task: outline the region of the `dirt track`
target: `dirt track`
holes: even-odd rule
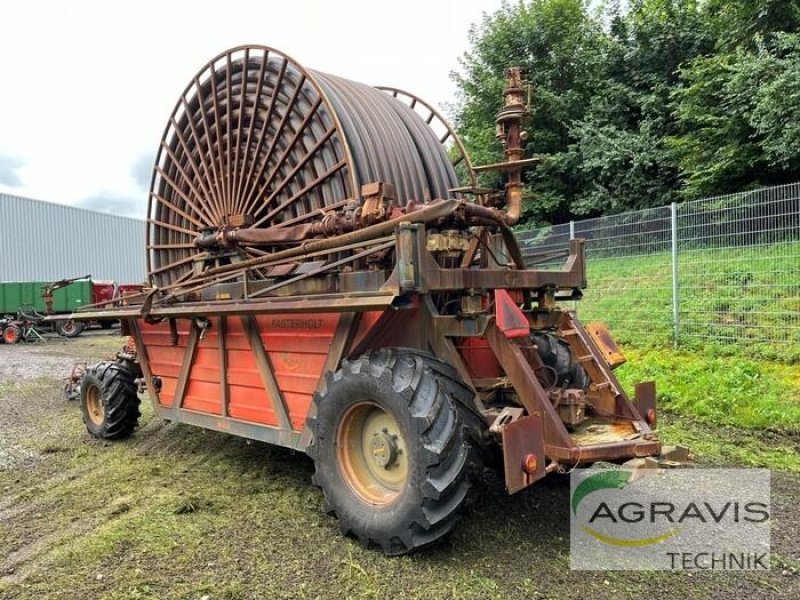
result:
[[[0,597],[5,598],[360,598],[409,597],[432,598],[800,598],[800,510],[800,473],[773,473],[773,569],[768,573],[573,572],[569,570],[568,485],[545,483],[510,498],[489,482],[452,538],[437,550],[390,560],[339,535],[335,521],[320,512],[320,493],[310,483],[312,465],[305,456],[220,434],[162,422],[145,409],[141,427],[130,441],[110,445],[91,439],[80,421],[78,405],[62,400],[61,381],[75,361],[101,358],[122,342],[104,332],[44,345],[0,347]]]

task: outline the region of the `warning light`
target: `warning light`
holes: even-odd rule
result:
[[[524,457],[523,463],[523,470],[530,475],[534,475],[537,470],[538,462],[537,458],[535,454],[529,454]]]

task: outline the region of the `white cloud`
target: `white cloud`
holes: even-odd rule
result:
[[[14,168],[0,187],[18,184],[13,193],[68,204],[84,203],[94,198],[138,199],[143,206],[150,179],[142,165],[155,153],[167,119],[179,94],[196,71],[209,59],[229,47],[248,43],[265,44],[285,51],[305,66],[376,85],[390,85],[411,91],[438,105],[453,99],[455,88],[447,74],[458,66],[457,59],[466,48],[469,24],[479,21],[483,11],[495,11],[501,0],[406,0],[399,2],[296,0],[289,2],[265,2],[261,0],[232,0],[219,4],[182,0],[166,2],[156,0],[122,3],[97,0],[49,1],[4,3],[0,53],[4,58],[0,126],[3,146],[11,156],[25,156],[25,164]]]
[[[17,171],[23,166],[23,162],[20,158],[0,154],[0,184],[12,188],[17,188],[22,185],[22,181]]]
[[[141,155],[135,160],[131,169],[131,176],[138,188],[145,191],[149,191],[155,159],[155,154],[147,153]]]

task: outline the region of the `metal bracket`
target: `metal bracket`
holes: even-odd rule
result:
[[[546,475],[543,425],[540,413],[535,413],[531,415],[522,417],[503,427],[502,434],[505,480],[508,493],[512,494],[529,486]]]
[[[519,407],[509,407],[511,406],[503,408],[489,428],[490,432],[497,434],[502,434],[504,427],[518,420],[524,414],[524,409]]]

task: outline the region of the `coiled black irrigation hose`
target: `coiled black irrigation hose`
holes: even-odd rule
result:
[[[393,182],[399,202],[453,197],[448,190],[459,185],[450,154],[461,160],[467,158],[462,146],[440,115],[422,101],[408,94],[382,91],[359,83],[306,69],[276,49],[251,46],[231,49],[207,63],[184,90],[166,126],[154,168],[148,211],[147,243],[148,267],[152,284],[162,287],[190,278],[194,259],[200,251],[192,240],[204,229],[216,229],[229,223],[234,215],[248,215],[256,227],[278,227],[320,218],[320,209],[340,206],[345,199],[358,197],[361,185],[375,181]],[[260,250],[244,247],[247,257],[260,256]],[[456,143],[452,153],[443,143],[448,139]]]

